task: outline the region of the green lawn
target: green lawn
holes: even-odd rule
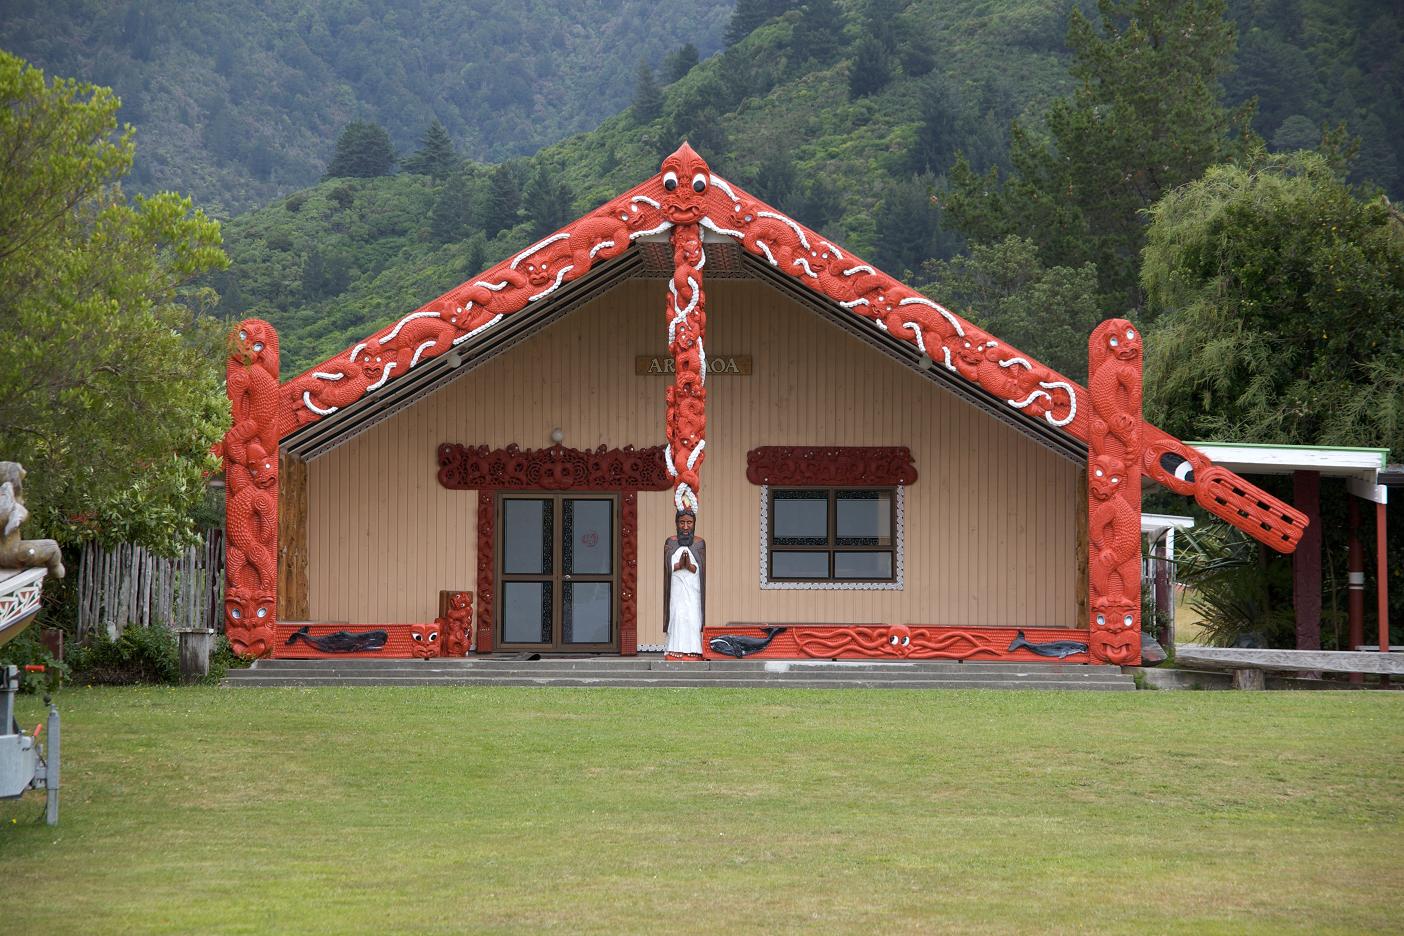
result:
[[[65,690],[65,784],[60,827],[41,825],[42,798],[0,803],[0,931],[7,933],[223,932],[456,933],[468,931],[683,932],[1313,931],[1378,932],[1404,930],[1404,693],[1019,693],[860,691],[416,689],[234,690],[201,689]],[[24,723],[39,721],[39,703],[23,699]]]

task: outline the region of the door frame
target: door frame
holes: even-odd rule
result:
[[[502,538],[507,534],[503,520],[506,501],[513,499],[549,501],[552,509],[552,585],[551,610],[553,643],[507,642],[505,638],[505,621],[499,620],[496,625],[496,645],[504,650],[556,653],[589,653],[610,654],[619,652],[621,641],[621,607],[622,549],[621,496],[618,492],[571,489],[563,490],[523,489],[494,491],[493,501],[495,536],[494,579],[498,593],[502,593],[506,584],[512,580],[543,581],[547,574],[514,576],[510,579],[504,579]],[[608,501],[611,505],[611,574],[607,580],[602,576],[581,577],[580,581],[609,581],[612,586],[610,629],[612,640],[605,643],[567,643],[563,642],[564,620],[564,587],[571,581],[564,571],[563,506],[566,499]]]

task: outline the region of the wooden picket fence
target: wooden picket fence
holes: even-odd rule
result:
[[[116,638],[127,626],[162,626],[175,630],[222,629],[224,573],[224,535],[221,529],[206,530],[202,542],[191,546],[175,558],[155,556],[140,547],[127,544],[106,548],[90,542],[83,547],[78,570],[79,613],[78,618],[78,640],[100,631]]]

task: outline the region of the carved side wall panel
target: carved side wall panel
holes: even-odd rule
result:
[[[1086,630],[1043,628],[1019,632],[1008,628],[969,628],[915,625],[857,624],[806,624],[788,625],[736,624],[706,627],[704,634],[704,657],[710,660],[747,659],[868,659],[917,660],[938,659],[1025,662],[1049,662],[1090,663]]]
[[[493,492],[488,489],[480,489],[478,496],[477,585],[478,594],[477,633],[476,647],[478,653],[490,653],[495,649],[494,612],[495,595],[494,568],[495,515]]]
[[[1142,398],[1143,345],[1139,331],[1125,319],[1110,319],[1095,328],[1089,341],[1088,558],[1090,614],[1089,641],[1092,656],[1099,662],[1133,666],[1140,663],[1141,514]]]
[[[638,525],[637,492],[627,490],[621,497],[620,542],[620,627],[619,642],[621,655],[635,655],[637,651],[637,535]]]
[[[226,370],[227,392],[231,405],[232,425],[217,449],[223,461],[226,484],[226,568],[225,631],[235,652],[245,657],[265,657],[273,648],[277,612],[279,461],[278,441],[281,400],[277,334],[270,324],[258,319],[245,319],[232,332]]]

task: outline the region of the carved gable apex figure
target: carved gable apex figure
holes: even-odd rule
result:
[[[36,540],[22,540],[18,529],[29,516],[22,499],[22,482],[26,472],[20,464],[13,462],[0,462],[0,568],[16,569],[46,566],[51,574],[62,579],[65,573],[60,549],[56,541],[50,539]]]

